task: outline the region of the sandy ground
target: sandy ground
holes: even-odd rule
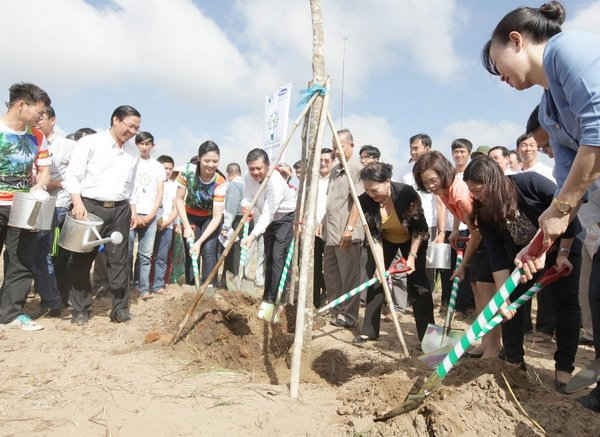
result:
[[[417,359],[400,359],[399,348],[391,323],[384,323],[380,341],[359,346],[351,345],[352,332],[320,323],[315,326],[312,355],[306,355],[300,401],[289,399],[289,348],[292,336],[286,329],[285,320],[274,330],[255,318],[256,302],[237,293],[222,292],[202,302],[196,323],[185,340],[172,347],[165,344],[192,298],[191,287],[171,286],[169,293],[146,302],[132,300],[133,321],[122,325],[108,322],[109,299],[100,299],[94,302],[94,316],[87,327],[73,327],[67,319],[40,319],[46,330],[30,333],[6,327],[0,329],[0,436],[228,436],[232,435],[333,436],[413,435],[418,436],[485,435],[543,435],[532,419],[550,435],[600,436],[600,416],[584,410],[573,400],[582,393],[565,397],[552,388],[554,343],[527,343],[528,373],[516,372],[493,361],[466,360],[447,380],[444,386],[417,410],[383,423],[374,423],[372,417],[400,404],[417,377],[431,373]],[[402,324],[413,356],[418,355],[412,315],[402,315]],[[580,347],[576,365],[581,366],[592,358],[592,348]],[[506,377],[524,412],[511,396],[502,375]],[[26,308],[35,310],[39,303],[33,298]]]

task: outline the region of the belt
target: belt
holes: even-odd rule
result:
[[[103,201],[85,197],[83,197],[83,199],[90,202],[103,207],[106,208],[113,208],[124,205],[128,202],[128,200],[112,201]]]

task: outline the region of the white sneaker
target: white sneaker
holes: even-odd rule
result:
[[[272,317],[274,308],[274,304],[272,303],[267,302],[263,301],[260,305],[257,317],[266,321],[271,322]]]
[[[17,316],[14,320],[9,323],[9,326],[15,327],[19,327],[21,329],[25,331],[37,331],[45,329],[43,326],[39,324],[32,320],[29,316],[25,314],[20,314],[22,315]]]

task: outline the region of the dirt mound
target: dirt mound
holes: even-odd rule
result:
[[[452,436],[457,435],[507,435],[530,436],[538,435],[591,436],[600,435],[600,417],[577,404],[573,399],[560,394],[540,382],[535,370],[531,368],[526,372],[512,368],[496,360],[474,360],[464,362],[449,375],[440,389],[436,391],[416,410],[381,423],[372,423],[371,418],[401,404],[416,378],[411,378],[404,370],[372,378],[352,381],[338,397],[342,402],[337,414],[349,416],[348,425],[358,431],[368,431],[377,435]],[[511,390],[527,414],[523,412],[514,399]],[[544,431],[533,423],[538,423]]]
[[[200,303],[193,318],[195,322],[189,326],[181,346],[192,350],[197,363],[206,368],[222,368],[244,371],[256,376],[256,380],[265,380],[268,376],[268,381],[275,384],[283,382],[289,373],[287,362],[293,339],[292,327],[288,323],[287,310],[281,314],[279,323],[271,324],[257,318],[258,300],[246,294],[219,290],[215,295],[204,297]],[[187,295],[167,309],[163,317],[172,332],[176,332],[176,325],[183,317],[193,299],[193,295]]]

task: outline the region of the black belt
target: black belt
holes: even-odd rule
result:
[[[111,201],[103,201],[85,197],[83,197],[83,200],[85,200],[105,208],[113,208],[124,205],[129,202],[127,201],[129,200]]]

